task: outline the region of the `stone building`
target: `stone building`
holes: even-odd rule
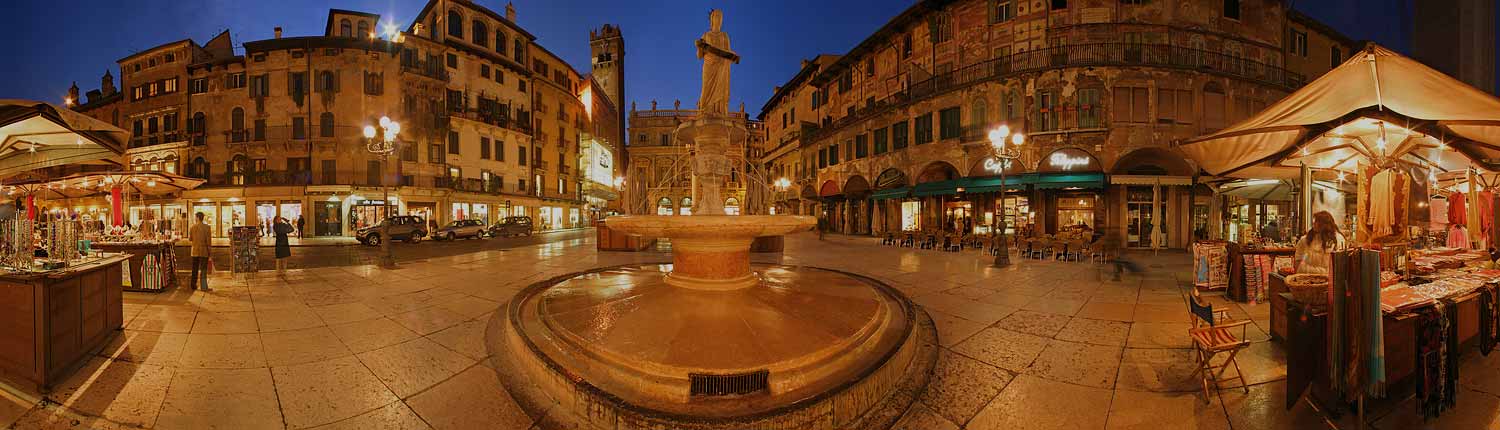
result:
[[[279,27],[273,39],[245,42],[239,54],[226,31],[202,46],[183,39],[120,59],[121,96],[115,96],[107,74],[102,88],[75,109],[132,131],[132,144],[122,163],[132,169],[176,172],[209,180],[204,187],[174,195],[146,196],[128,205],[133,223],[145,216],[176,218],[203,211],[220,236],[233,225],[255,225],[276,216],[304,220],[303,236],[347,236],[391,213],[420,215],[435,225],[466,218],[490,222],[512,215],[532,216],[542,229],[584,227],[591,216],[580,193],[579,142],[585,132],[617,137],[597,139],[603,147],[624,141],[616,120],[606,121],[597,132],[590,114],[618,119],[617,101],[585,109],[582,94],[591,82],[537,44],[534,36],[517,24],[515,9],[507,4],[504,16],[467,0],[429,1],[404,31],[375,14],[333,9],[323,35],[283,38]],[[386,160],[367,151],[363,128],[386,116],[401,124],[397,151]],[[381,199],[389,186],[390,200]]]
[[[797,189],[777,194],[779,204],[801,213],[827,217],[835,230],[860,234],[922,229],[989,233],[996,224],[1001,188],[1007,189],[1004,215],[1010,227],[1037,233],[1055,233],[1062,227],[1077,225],[1124,230],[1129,247],[1183,247],[1209,230],[1210,211],[1218,211],[1195,166],[1172,148],[1173,142],[1222,128],[1252,114],[1338,64],[1314,56],[1356,50],[1354,43],[1276,0],[1178,0],[1156,1],[1076,0],[962,0],[917,2],[846,53],[807,61],[796,76],[778,89],[760,113],[774,147],[761,162],[795,183]],[[1001,125],[1026,136],[1018,159],[997,159],[986,135]],[[1003,169],[1008,177],[1003,185],[997,176]],[[1150,234],[1158,224],[1165,235]]]
[[[674,102],[673,109],[658,109],[654,100],[650,110],[636,110],[633,106],[630,112],[628,131],[632,137],[628,151],[627,197],[629,213],[665,215],[691,215],[694,199],[692,186],[690,148],[687,143],[676,138],[676,129],[683,123],[692,121],[698,114],[697,110],[681,109],[680,101]],[[742,106],[740,112],[730,112],[730,118],[745,122],[747,137],[744,143],[731,142],[730,154],[743,154],[742,158],[731,156],[731,163],[740,162],[726,178],[722,194],[725,198],[724,211],[731,216],[746,213],[748,203],[747,189],[757,186],[747,183],[744,171],[753,164],[750,157],[752,147],[764,148],[765,129],[759,121],[747,119]]]

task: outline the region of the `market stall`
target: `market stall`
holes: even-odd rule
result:
[[[1494,160],[1500,160],[1500,99],[1372,43],[1338,67],[1252,117],[1213,134],[1185,141],[1180,148],[1209,174],[1218,177],[1296,180],[1299,231],[1308,231],[1313,213],[1350,206],[1313,202],[1315,179],[1353,185],[1352,213],[1336,220],[1350,250],[1332,248],[1324,254],[1333,265],[1271,282],[1273,334],[1289,343],[1287,403],[1294,404],[1307,386],[1334,411],[1355,403],[1361,413],[1367,400],[1397,399],[1415,390],[1429,419],[1454,402],[1443,381],[1456,377],[1457,368],[1433,356],[1457,357],[1468,345],[1464,340],[1477,336],[1486,353],[1493,346],[1496,321],[1495,292],[1500,273],[1481,270],[1492,264],[1487,253],[1455,249],[1424,248],[1425,229],[1431,225],[1430,192],[1440,175],[1495,169]],[[1483,217],[1468,209],[1471,246],[1481,250],[1488,239],[1475,232]],[[1493,198],[1481,199],[1471,190],[1465,198],[1471,207],[1495,203]],[[1298,254],[1298,262],[1321,257]],[[1466,327],[1479,335],[1465,337]]]
[[[27,203],[25,213],[14,203],[0,209],[0,324],[7,328],[0,331],[0,378],[45,390],[64,380],[107,342],[123,324],[121,263],[128,257],[91,251],[81,236],[82,227],[75,219],[60,213],[38,213],[27,194],[13,196]],[[0,177],[11,177],[38,169],[107,162],[120,154],[129,134],[112,126],[45,103],[3,99],[0,103]]]
[[[103,251],[130,254],[130,260],[124,265],[130,276],[124,286],[125,291],[160,292],[176,286],[177,257],[174,246],[186,226],[175,225],[187,221],[146,211],[135,223],[126,222],[97,230],[85,229],[84,239],[94,248]],[[46,183],[51,192],[70,197],[109,193],[111,202],[127,200],[131,196],[147,196],[167,194],[193,189],[203,184],[204,180],[164,172],[146,171],[103,171],[77,174]]]

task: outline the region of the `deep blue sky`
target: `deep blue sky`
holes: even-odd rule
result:
[[[696,102],[699,77],[692,41],[707,29],[707,11],[712,7],[726,10],[725,29],[743,60],[733,72],[732,110],[742,101],[753,116],[777,86],[795,74],[801,60],[822,53],[844,53],[915,0],[711,0],[515,0],[519,24],[537,36],[539,42],[586,74],[589,62],[588,31],[607,22],[622,27],[626,40],[627,97],[645,110],[654,97],[666,108],[677,98],[688,108]],[[321,35],[329,7],[374,12],[405,26],[426,2],[415,0],[126,0],[17,0],[0,3],[0,18],[7,35],[0,39],[0,52],[8,53],[0,70],[0,98],[24,98],[60,102],[71,82],[77,81],[82,93],[98,87],[101,74],[108,68],[118,79],[116,60],[139,50],[188,37],[203,43],[223,29],[229,29],[236,43],[271,38],[273,27],[282,26],[287,36]],[[1409,34],[1397,4],[1404,0],[1301,0],[1293,5],[1358,40],[1371,39],[1403,52],[1409,52]],[[481,4],[503,13],[504,0],[478,0]]]

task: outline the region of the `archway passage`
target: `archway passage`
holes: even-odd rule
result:
[[[847,198],[854,199],[860,199],[866,197],[870,194],[871,188],[867,180],[861,176],[857,175],[851,177],[846,181],[842,191],[843,195]]]
[[[958,170],[952,165],[943,161],[935,161],[925,166],[918,176],[917,183],[921,184],[925,183],[947,181],[957,179],[962,177]]]
[[[1195,169],[1182,155],[1165,148],[1139,148],[1118,159],[1111,170],[1112,174],[1171,176],[1191,176],[1195,173]]]
[[[837,182],[832,180],[828,180],[823,183],[819,189],[818,194],[819,197],[836,197],[841,195],[841,190]]]

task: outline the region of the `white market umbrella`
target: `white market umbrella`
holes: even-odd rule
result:
[[[129,138],[127,131],[67,109],[42,102],[16,99],[0,99],[0,177],[8,177],[21,173],[49,167],[78,164],[117,164],[116,158],[122,154]]]
[[[1217,132],[1183,142],[1179,148],[1211,175],[1253,178],[1296,176],[1295,169],[1304,164],[1315,170],[1353,171],[1360,162],[1385,168],[1407,166],[1438,172],[1460,171],[1474,164],[1499,171],[1491,160],[1500,161],[1500,99],[1372,42],[1343,64],[1248,119]]]

